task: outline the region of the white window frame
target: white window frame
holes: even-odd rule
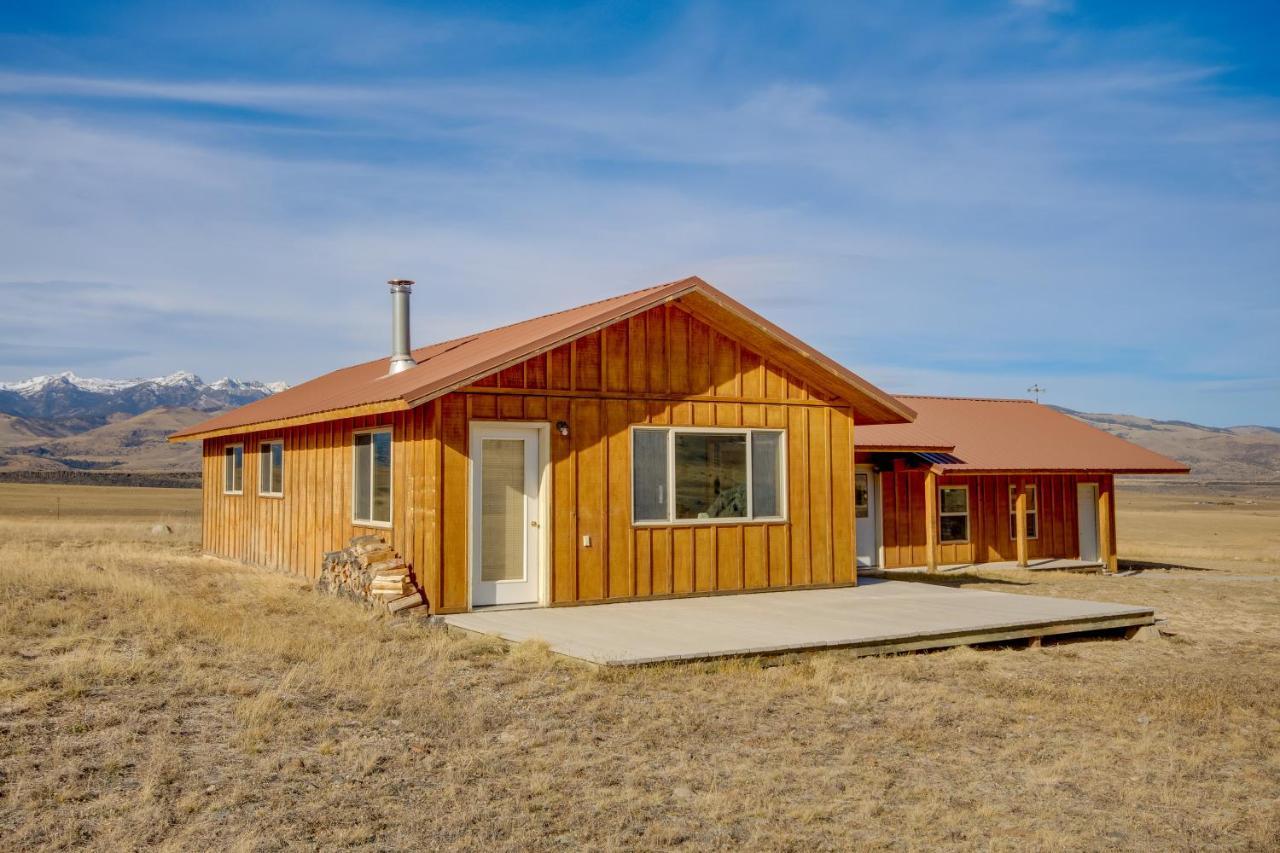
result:
[[[392,529],[395,515],[394,499],[395,457],[393,426],[357,429],[353,431],[352,450],[352,526],[385,529]],[[391,474],[389,487],[388,504],[389,520],[385,522],[371,519],[359,519],[355,513],[357,484],[355,480],[355,455],[358,450],[355,435],[385,433],[391,437],[389,464]],[[371,456],[369,473],[370,503],[371,512],[373,505],[373,491],[374,464]]]
[[[943,545],[969,544],[972,540],[970,493],[968,485],[939,485],[938,490],[938,542]],[[944,539],[941,519],[945,517],[957,517],[962,515],[966,520],[966,534],[964,539]],[[944,511],[943,490],[963,490],[966,496],[964,512]]]
[[[224,445],[222,454],[223,462],[223,495],[243,495],[244,463],[244,446],[241,442]],[[228,466],[235,457],[234,453],[229,453],[239,448],[240,468],[240,490],[228,488],[228,481],[235,478],[229,477]]]
[[[1028,534],[1027,540],[1038,540],[1039,527],[1038,518],[1038,491],[1037,484],[1029,483],[1024,485],[1024,489],[1029,495],[1034,495],[1034,508],[1029,500],[1026,514],[1029,520],[1035,515],[1035,535]],[[1016,504],[1016,484],[1009,484],[1010,499],[1009,506],[1010,530],[1010,540],[1016,541],[1017,537],[1016,530],[1017,519]],[[1032,525],[1028,523],[1028,530]]]
[[[786,523],[789,517],[788,484],[787,430],[783,428],[753,427],[709,427],[638,424],[631,426],[628,437],[630,518],[633,527],[675,527]],[[746,476],[748,515],[744,517],[696,519],[675,519],[675,437],[676,433],[709,434],[732,434],[744,436],[747,444],[746,463]],[[667,520],[636,520],[635,513],[634,433],[638,430],[666,431],[667,435]],[[775,516],[754,516],[752,432],[779,434],[780,477],[778,487],[780,514]]]
[[[260,441],[258,447],[259,458],[258,471],[258,496],[280,498],[284,496],[284,479],[285,475],[284,456],[284,442],[282,438],[273,439]],[[271,454],[269,449],[275,445],[281,445],[281,491],[271,491],[269,487],[270,481]],[[264,462],[267,470],[264,478]]]

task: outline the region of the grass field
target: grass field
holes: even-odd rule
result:
[[[311,594],[300,580],[198,556],[198,491],[0,485],[0,847],[132,849],[343,847],[477,849],[647,848],[1085,850],[1276,850],[1280,836],[1280,498],[1123,491],[1118,504],[1122,556],[1201,567],[1114,577],[1009,571],[977,573],[952,580],[981,588],[1156,605],[1176,636],[1144,642],[1113,640],[858,659],[833,651],[785,659],[604,672],[557,658],[535,644],[510,647],[418,626],[396,627],[351,604]],[[150,533],[156,520],[171,525],[173,534]]]

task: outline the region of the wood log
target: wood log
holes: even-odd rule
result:
[[[401,558],[397,557],[395,559],[382,561],[368,566],[367,570],[370,574],[375,575],[387,570],[399,568],[405,566],[404,562]]]
[[[395,613],[420,605],[424,602],[423,596],[419,591],[415,593],[395,600],[388,603],[388,609],[391,613]]]
[[[359,566],[365,568],[378,563],[397,559],[397,555],[395,551],[389,548],[377,548],[360,555],[357,560]]]

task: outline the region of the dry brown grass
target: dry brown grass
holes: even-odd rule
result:
[[[1002,590],[1154,603],[1170,620],[1177,637],[1149,642],[1108,641],[856,659],[835,651],[793,659],[601,672],[557,658],[538,645],[506,646],[420,627],[394,627],[355,606],[310,594],[300,580],[199,557],[191,524],[168,537],[152,537],[149,518],[110,521],[0,519],[0,845],[10,850],[39,847],[276,849],[295,846],[472,849],[617,848],[1182,849],[1277,849],[1280,831],[1280,567],[1260,561],[1247,571],[1151,572],[1128,578],[1009,572],[961,579]]]

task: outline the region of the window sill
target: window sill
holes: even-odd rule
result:
[[[257,496],[264,498],[281,499],[285,496],[283,492],[259,492]]]
[[[227,491],[225,490],[221,493],[225,496],[243,496],[244,492],[242,491]]]
[[[753,526],[780,525],[788,523],[788,519],[780,517],[769,518],[713,519],[685,519],[670,521],[632,521],[632,527],[640,529],[651,528],[675,528],[698,527],[735,526]]]
[[[351,524],[355,527],[379,529],[391,529],[394,525],[390,522],[371,521],[361,520],[353,520]]]

